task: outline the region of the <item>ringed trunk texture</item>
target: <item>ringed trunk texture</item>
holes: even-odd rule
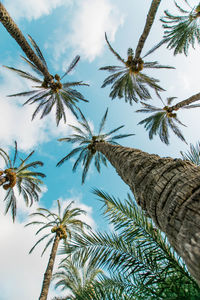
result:
[[[148,36],[152,25],[154,21],[157,10],[160,4],[161,0],[152,0],[150,9],[149,10],[146,21],[144,29],[142,34],[140,38],[137,46],[135,55],[135,59],[139,59],[140,56],[145,42]]]
[[[194,95],[174,105],[170,107],[171,112],[172,111],[175,110],[179,110],[178,109],[188,105],[196,101],[200,100],[200,93],[198,93]]]
[[[56,235],[54,240],[50,256],[49,260],[44,276],[42,288],[41,293],[39,299],[40,300],[46,300],[48,295],[49,288],[52,276],[53,268],[57,251],[58,247],[58,246],[60,239],[58,235]]]
[[[154,154],[149,154],[137,149],[113,145],[105,142],[100,142],[96,144],[96,150],[101,152],[108,159],[124,182],[128,184],[135,197],[136,201],[161,230],[166,234],[171,245],[184,260],[190,273],[200,285],[200,168],[188,161],[184,161],[180,159],[173,159],[169,157],[162,158]]]
[[[26,55],[38,68],[43,74],[46,79],[50,82],[51,82],[52,78],[47,69],[40,60],[32,49],[27,41],[18,27],[12,19],[5,8],[1,2],[0,3],[0,21],[9,33],[16,41]]]

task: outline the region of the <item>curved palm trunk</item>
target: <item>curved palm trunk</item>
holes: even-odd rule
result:
[[[108,159],[124,182],[128,184],[134,195],[137,202],[147,213],[161,230],[165,232],[171,245],[184,260],[191,274],[200,285],[200,168],[188,161],[184,161],[180,159],[165,158],[161,158],[157,155],[145,153],[137,149],[117,146],[104,142],[100,142],[95,145],[96,150],[101,152]]]
[[[48,295],[48,292],[52,276],[53,268],[57,251],[58,246],[60,239],[61,238],[57,235],[56,234],[54,241],[51,252],[48,264],[45,272],[44,277],[41,293],[39,299],[40,300],[46,300]]]
[[[38,68],[43,74],[47,81],[51,82],[52,78],[47,69],[43,64],[41,61],[34,52],[27,41],[18,27],[12,19],[5,8],[1,2],[0,3],[0,21],[9,33],[16,41],[26,55]]]
[[[135,59],[139,59],[142,50],[144,46],[144,44],[148,36],[152,25],[154,21],[157,10],[161,1],[162,0],[152,0],[151,6],[148,13],[144,29],[142,34],[140,38],[137,46],[135,55]]]
[[[170,107],[169,108],[170,111],[178,110],[178,109],[188,105],[196,101],[200,100],[200,93],[198,93],[194,95],[174,105]]]

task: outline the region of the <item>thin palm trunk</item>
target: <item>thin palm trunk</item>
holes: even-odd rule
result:
[[[178,110],[178,109],[188,105],[196,101],[200,100],[200,93],[198,93],[178,103],[177,104],[170,107],[169,106],[169,111],[171,111]]]
[[[149,154],[137,149],[113,145],[105,142],[100,142],[95,145],[96,150],[102,153],[108,159],[124,182],[128,184],[134,195],[137,202],[148,215],[163,232],[165,232],[171,245],[184,260],[191,274],[200,285],[200,169],[190,162],[179,159],[165,158],[161,158],[157,155],[153,154]]]
[[[148,13],[144,29],[142,34],[140,38],[137,46],[135,55],[135,59],[139,59],[140,56],[146,40],[148,36],[152,25],[154,21],[157,10],[161,1],[162,0],[152,0],[151,6]]]
[[[28,58],[35,64],[45,77],[48,82],[51,82],[52,78],[47,69],[41,61],[34,52],[27,41],[18,27],[12,19],[5,8],[1,2],[0,3],[0,21],[9,33],[16,41]]]
[[[45,272],[44,277],[41,293],[39,299],[40,300],[46,300],[48,295],[48,292],[52,276],[53,268],[57,251],[59,242],[60,241],[60,237],[57,235],[56,234],[54,241],[51,252],[48,264]]]

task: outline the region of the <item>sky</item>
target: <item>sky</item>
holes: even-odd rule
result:
[[[178,116],[187,127],[181,127],[188,145],[184,143],[171,133],[170,138],[170,145],[166,146],[156,137],[152,140],[148,139],[148,134],[142,126],[137,124],[144,116],[134,111],[140,107],[138,103],[131,106],[122,99],[110,100],[109,95],[110,87],[102,89],[101,85],[108,74],[98,68],[108,65],[118,65],[116,59],[107,47],[104,37],[105,31],[114,49],[125,59],[128,47],[135,48],[143,29],[150,2],[146,0],[135,1],[129,0],[25,0],[4,0],[2,2],[25,36],[29,34],[34,38],[45,56],[51,74],[63,74],[75,55],[81,55],[80,61],[73,72],[69,74],[67,80],[72,81],[85,81],[89,86],[78,89],[90,103],[80,103],[80,108],[88,119],[93,128],[97,128],[100,121],[108,106],[109,110],[106,129],[110,130],[121,125],[126,125],[120,133],[134,133],[134,136],[122,140],[121,145],[137,148],[150,153],[155,153],[163,156],[180,157],[180,151],[187,151],[190,143],[196,144],[199,139],[198,122],[199,109],[181,111]],[[93,166],[89,171],[85,184],[81,185],[81,167],[76,173],[72,173],[73,158],[58,169],[55,164],[71,150],[72,146],[65,143],[59,143],[57,139],[73,133],[68,124],[76,125],[77,121],[71,112],[67,111],[67,123],[61,122],[57,128],[54,111],[46,119],[30,121],[33,111],[32,105],[22,106],[24,98],[6,98],[7,95],[29,90],[30,86],[26,81],[1,66],[10,66],[24,70],[28,70],[19,56],[23,54],[21,49],[0,23],[0,135],[1,147],[11,155],[15,139],[17,142],[21,157],[25,158],[34,149],[33,159],[44,161],[44,167],[39,169],[47,175],[39,203],[27,208],[22,199],[18,197],[18,214],[14,225],[10,213],[4,215],[5,203],[0,201],[0,270],[0,300],[18,299],[23,300],[34,300],[38,298],[44,273],[47,263],[49,252],[41,258],[42,246],[38,246],[32,254],[27,254],[35,241],[35,228],[23,228],[28,221],[28,214],[33,212],[39,207],[45,207],[56,212],[56,200],[60,199],[63,208],[69,201],[74,201],[75,206],[86,210],[87,214],[83,219],[95,230],[110,230],[109,225],[102,216],[101,204],[91,192],[92,188],[96,187],[122,199],[130,190],[122,181],[109,163],[107,168],[103,167],[100,175]],[[162,99],[173,96],[177,96],[177,101],[183,100],[194,94],[199,92],[199,61],[198,57],[199,45],[194,49],[190,49],[188,57],[181,55],[173,56],[172,52],[162,47],[154,53],[148,57],[148,61],[157,61],[162,64],[175,66],[176,70],[168,70],[154,71],[152,75],[160,80],[160,85],[167,90],[162,93]],[[162,0],[156,19],[142,53],[143,55],[162,38],[162,28],[159,19],[165,9],[175,12],[173,1]],[[55,291],[52,284],[48,299],[52,299],[57,294],[62,295],[59,290]],[[152,99],[149,103],[162,106],[160,100],[152,93]],[[57,256],[55,271],[61,257]],[[3,161],[0,161],[0,169],[4,168]],[[4,191],[0,190],[2,200],[4,196]],[[189,1],[194,6],[195,0]]]

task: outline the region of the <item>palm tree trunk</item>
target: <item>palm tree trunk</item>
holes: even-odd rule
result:
[[[136,49],[135,58],[136,60],[140,58],[141,52],[144,46],[144,44],[148,36],[152,25],[154,21],[157,10],[161,1],[162,0],[152,0],[151,6],[148,13],[144,29],[142,34],[140,38]]]
[[[137,149],[117,146],[104,142],[100,142],[95,145],[96,150],[101,152],[108,159],[124,182],[128,184],[135,197],[136,201],[161,230],[165,232],[171,245],[184,260],[191,274],[200,285],[200,168],[188,161],[184,161],[180,159],[173,159],[168,157],[162,158],[154,154],[149,154]]]
[[[61,238],[57,235],[56,234],[54,241],[51,252],[48,264],[45,272],[44,277],[41,293],[39,299],[40,300],[46,300],[48,295],[48,292],[52,276],[53,268],[57,251],[58,246],[60,239]]]
[[[1,2],[0,3],[0,21],[9,33],[16,41],[26,55],[38,68],[42,73],[48,82],[51,82],[52,78],[47,69],[43,64],[41,61],[34,52],[27,41],[18,27],[12,19],[5,8]]]
[[[171,111],[178,110],[178,109],[188,105],[196,101],[200,100],[200,93],[198,93],[180,102],[175,105],[172,106],[168,109]]]

